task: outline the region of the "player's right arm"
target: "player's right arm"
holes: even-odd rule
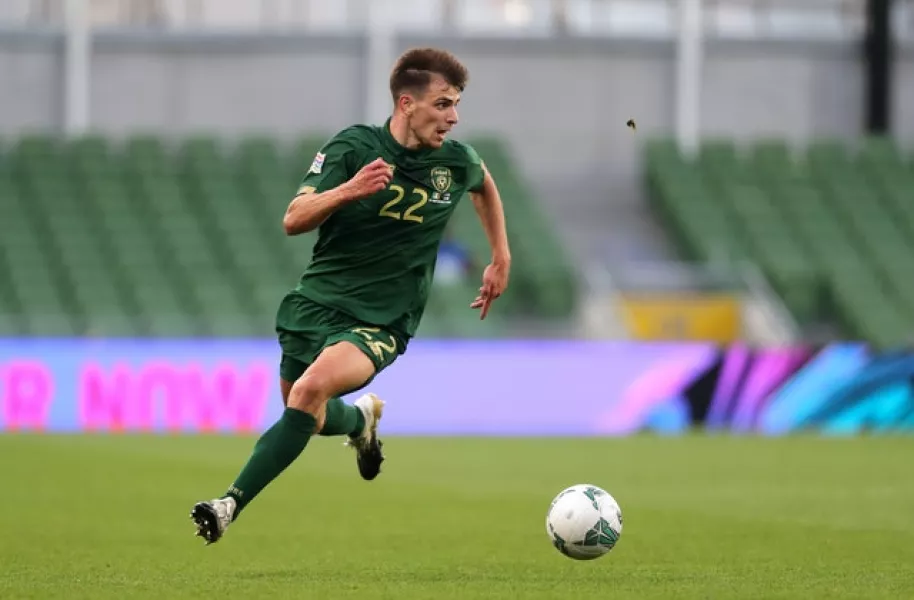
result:
[[[366,197],[383,190],[390,183],[391,173],[389,165],[379,158],[360,169],[352,175],[355,152],[350,144],[342,140],[333,140],[318,155],[302,182],[295,196],[287,208],[283,221],[283,228],[287,235],[294,236],[314,230],[342,206]]]

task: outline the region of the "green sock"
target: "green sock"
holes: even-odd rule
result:
[[[259,438],[247,463],[225,495],[235,498],[237,505],[235,519],[247,504],[251,502],[267,485],[277,477],[299,456],[306,446],[316,427],[316,419],[310,414],[291,408],[286,408],[278,421]]]
[[[334,397],[327,402],[325,421],[319,435],[324,436],[355,435],[359,433],[364,429],[365,421],[362,411],[353,405],[347,404],[339,397]]]

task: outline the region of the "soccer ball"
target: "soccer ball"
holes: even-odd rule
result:
[[[549,507],[546,518],[546,531],[555,548],[565,555],[576,560],[591,560],[601,557],[610,551],[617,543],[622,531],[622,519],[621,508],[613,497],[604,490],[596,486],[587,484],[578,484],[565,489],[554,498]]]

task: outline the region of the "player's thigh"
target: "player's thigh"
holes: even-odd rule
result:
[[[304,373],[308,367],[308,363],[288,353],[286,349],[289,348],[289,344],[285,343],[280,362],[280,388],[283,405],[287,406],[290,393],[293,385]],[[302,358],[308,358],[313,359],[318,354],[320,345],[315,344],[318,349],[310,352],[305,355],[298,354]]]
[[[326,343],[327,335],[335,330],[330,311],[293,292],[285,296],[279,306],[276,319],[276,329],[278,340],[282,353],[279,367],[280,387],[284,405],[288,405],[289,396],[293,385],[314,361]]]
[[[336,334],[328,337],[328,344],[345,341],[359,348],[374,366],[374,372],[371,378],[365,381],[358,387],[346,391],[346,393],[354,392],[369,384],[376,375],[391,365],[405,350],[406,343],[403,339],[382,328],[369,326],[357,322]]]
[[[363,349],[344,339],[334,341],[325,347],[316,359],[293,385],[290,392],[288,406],[321,417],[327,401],[333,397],[343,395],[366,384],[375,375],[376,369],[374,362],[367,356]]]
[[[294,356],[290,353],[289,334],[281,334],[281,340],[285,340],[281,357],[279,370],[280,374],[279,381],[280,385],[280,389],[283,406],[288,406],[290,394],[295,382],[302,376],[307,369],[308,365],[304,360],[311,359],[317,355],[320,350],[315,350],[310,352],[298,353]],[[317,344],[314,345],[319,348]]]
[[[294,381],[289,381],[282,377],[281,376],[279,381],[282,401],[284,406],[288,406],[288,401],[291,390],[294,384]]]

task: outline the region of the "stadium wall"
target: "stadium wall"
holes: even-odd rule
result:
[[[471,69],[472,85],[462,104],[462,133],[492,132],[509,140],[532,179],[551,190],[563,185],[567,193],[559,195],[565,213],[576,210],[574,202],[639,201],[638,169],[639,145],[632,143],[625,122],[635,117],[641,133],[672,132],[675,110],[675,49],[670,41],[619,39],[515,39],[400,36],[396,50],[432,43],[458,51]],[[256,132],[288,137],[306,131],[332,131],[364,118],[366,96],[365,39],[344,35],[281,36],[100,31],[93,39],[90,93],[92,128],[115,136],[138,131],[174,134],[214,131],[227,136]],[[853,136],[862,132],[864,87],[859,44],[847,42],[708,40],[702,84],[702,133],[740,138],[776,135],[800,142],[814,136]],[[0,132],[8,135],[35,129],[59,129],[62,118],[62,39],[58,33],[0,30]],[[914,140],[914,47],[906,46],[898,54],[893,122],[898,137]],[[581,207],[581,214],[593,215],[592,207]],[[573,179],[582,189],[567,189]]]
[[[389,401],[385,417],[385,433],[403,435],[620,436],[646,431],[678,435],[696,429],[754,435],[914,432],[914,353],[876,354],[861,343],[759,350],[737,344],[515,341],[486,342],[417,340],[392,368],[379,375],[371,389]],[[0,430],[59,432],[257,432],[271,424],[280,414],[276,343],[268,340],[209,341],[67,340],[0,340]]]

